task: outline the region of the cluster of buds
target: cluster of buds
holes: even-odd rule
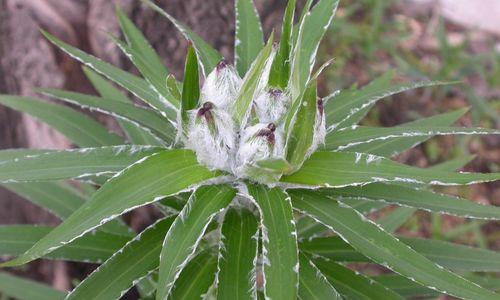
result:
[[[241,127],[236,124],[232,116],[235,102],[239,94],[242,84],[242,80],[234,68],[223,60],[207,77],[201,89],[200,107],[189,112],[190,123],[186,135],[185,145],[196,153],[198,161],[211,169],[228,171],[240,178],[253,177],[248,174],[253,170],[257,162],[270,159],[286,159],[285,147],[286,141],[284,126],[284,121],[290,106],[290,98],[286,92],[275,88],[269,88],[264,85],[260,86],[255,94],[249,116]],[[324,139],[324,115],[321,99],[318,103],[318,113],[315,138],[319,142]],[[260,82],[266,82],[267,78],[263,78]]]

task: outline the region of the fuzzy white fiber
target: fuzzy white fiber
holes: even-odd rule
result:
[[[260,122],[265,123],[279,123],[281,119],[285,116],[289,105],[289,99],[285,93],[278,90],[270,90],[266,91],[262,91],[256,98],[254,102],[255,111]]]
[[[237,73],[233,66],[228,65],[222,62],[209,74],[205,81],[201,91],[201,102],[203,103],[209,101],[215,104],[216,107],[228,110],[233,105],[242,85],[242,80]]]

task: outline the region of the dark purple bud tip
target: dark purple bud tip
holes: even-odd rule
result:
[[[270,89],[268,93],[269,93],[270,96],[276,99],[282,95],[284,93],[279,89]]]
[[[218,63],[216,67],[217,72],[219,72],[227,67],[228,64],[227,63],[225,59],[224,59]]]
[[[273,123],[269,123],[267,126],[268,129],[272,132],[274,132],[276,129],[276,125]]]
[[[278,41],[274,41],[273,43],[273,47],[274,49],[278,49],[280,44],[279,43]]]
[[[321,116],[322,114],[323,116],[324,108],[324,104],[323,99],[319,98],[317,101],[317,104],[318,110]]]
[[[214,106],[213,103],[209,102],[205,102],[199,110],[198,109],[197,115],[198,117],[202,117],[203,116],[207,117],[207,114],[209,114],[211,115],[210,111],[212,110]]]
[[[267,137],[267,140],[269,144],[274,145],[275,143],[275,135],[274,133],[270,133]]]

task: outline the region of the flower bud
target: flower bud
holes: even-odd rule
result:
[[[243,132],[240,141],[238,151],[236,155],[236,167],[235,174],[240,177],[246,177],[246,169],[257,161],[272,158],[282,158],[284,155],[284,131],[282,127],[277,128],[274,123],[258,123],[258,124],[248,127]]]
[[[238,95],[242,82],[242,80],[237,73],[233,66],[228,65],[225,61],[221,61],[217,66],[207,77],[203,85],[201,92],[201,102],[211,101],[217,107],[229,111],[229,107],[234,103],[236,98]]]
[[[259,96],[254,100],[255,111],[260,122],[265,123],[278,123],[283,118],[287,111],[289,104],[287,95],[279,89],[268,89],[270,90],[261,92]]]
[[[230,171],[232,165],[236,143],[236,133],[234,124],[231,116],[223,110],[216,108],[214,104],[210,102],[206,102],[197,110],[190,111],[190,127],[187,136],[186,146],[196,153],[198,161],[209,168],[214,169]]]

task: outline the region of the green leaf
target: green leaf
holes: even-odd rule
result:
[[[305,300],[323,300],[327,299],[336,300],[334,299],[340,300],[343,298],[340,295],[321,272],[307,256],[302,253],[299,256],[300,266],[299,287],[299,291],[298,298]]]
[[[314,141],[315,128],[317,115],[317,83],[315,79],[308,86],[301,100],[290,134],[287,140],[287,161],[293,166],[293,170],[298,170],[311,151]]]
[[[127,103],[132,103],[128,97],[115,87],[103,77],[86,66],[83,66],[83,71],[89,79],[94,87],[103,98],[110,99]],[[131,123],[117,117],[117,121],[131,142],[137,145],[147,145],[160,146],[162,145],[155,136],[152,135],[149,130],[144,129]]]
[[[367,144],[360,144],[349,149],[352,152],[356,152],[369,153],[386,157],[393,156],[412,148],[430,138],[432,136],[412,136],[395,138],[393,139],[373,141]],[[436,126],[437,127],[449,126],[456,122],[461,116],[467,112],[468,108],[467,108],[437,115],[426,118],[419,119],[415,121],[400,125],[408,128],[409,127],[419,127],[423,126],[429,128]],[[393,128],[397,130],[398,126]]]
[[[237,299],[254,299],[256,295],[256,264],[258,251],[257,247],[258,229],[258,222],[253,213],[247,210],[239,210],[232,208],[225,213],[224,220],[221,231],[221,236],[222,240],[219,249],[220,252],[218,262],[218,276],[217,299],[226,299],[230,300]]]
[[[91,198],[66,220],[49,234],[42,239],[23,255],[14,260],[0,265],[11,266],[23,264],[38,258],[54,250],[120,215],[136,208],[159,200],[164,197],[178,193],[215,176],[216,175],[198,164],[194,153],[188,150],[166,150],[147,157],[125,169],[104,184]]]
[[[179,102],[171,94],[165,83],[168,73],[165,72],[157,73],[153,64],[149,61],[135,49],[118,38],[110,34],[110,38],[122,51],[131,61],[134,65],[144,77],[146,81],[150,84],[150,88],[160,95],[162,102],[170,108],[164,110],[170,114],[168,118],[172,118],[171,113],[175,111],[179,108]]]
[[[181,92],[182,84],[177,82],[177,81],[173,75],[171,74],[170,73],[167,77],[166,81],[167,87],[174,98],[178,99],[179,103],[181,102],[181,96],[182,98]]]
[[[134,51],[139,54],[143,57],[145,62],[147,62],[150,68],[154,70],[155,74],[161,75],[165,78],[169,72],[162,60],[146,38],[143,34],[133,23],[121,9],[118,5],[117,7],[116,12],[122,30],[127,42]]]
[[[314,191],[301,191],[297,193],[292,193],[292,201],[295,208],[310,215],[330,227],[354,248],[374,261],[406,277],[411,278],[421,284],[435,289],[452,296],[467,299],[497,299],[498,295],[479,286],[435,264],[386,232],[349,207],[340,205],[335,201],[322,196]]]
[[[287,87],[290,75],[290,62],[292,43],[293,28],[294,16],[296,4],[296,0],[289,0],[284,15],[279,48],[270,70],[270,75],[268,85],[283,90]]]
[[[313,8],[310,12],[305,15],[300,25],[291,64],[291,71],[289,88],[290,88],[293,101],[298,101],[298,98],[302,93],[305,88],[315,64],[316,54],[323,36],[333,20],[338,4],[339,0],[320,0]]]
[[[331,152],[324,152],[318,151],[313,154],[303,165],[299,171],[289,176],[282,177],[281,181],[287,183],[312,186],[317,187],[337,187],[357,185],[375,182],[390,182],[423,183],[435,185],[449,185],[472,184],[482,182],[500,180],[500,173],[494,173],[487,174],[479,173],[457,173],[424,169],[407,166],[381,157],[357,153]]]
[[[39,120],[53,127],[77,145],[81,147],[102,146],[106,146],[123,144],[123,139],[119,136],[110,132],[101,124],[89,117],[68,107],[56,104],[46,102],[33,98],[16,96],[0,95],[0,104],[4,105],[10,108],[29,114]]]
[[[262,246],[265,282],[264,291],[266,298],[275,299],[296,299],[297,295],[299,262],[298,261],[297,238],[291,203],[289,198],[281,189],[277,188],[270,189],[264,186],[258,185],[247,184],[250,195],[258,206],[261,217],[261,227],[263,244]]]
[[[471,218],[500,220],[500,207],[484,205],[460,198],[442,194],[435,193],[431,191],[398,185],[392,185],[380,183],[375,183],[362,186],[324,190],[325,194],[329,196],[340,197],[346,196],[378,201],[382,201],[386,203],[395,204],[418,208],[430,211]],[[430,169],[431,172],[439,172]]]
[[[264,46],[264,40],[263,33],[258,13],[254,5],[253,0],[235,0],[235,17],[236,21],[235,46],[235,65],[240,76],[243,77]]]
[[[273,45],[274,37],[274,33],[272,33],[265,47],[261,51],[251,66],[244,79],[239,95],[235,101],[234,108],[235,110],[233,115],[239,126],[247,121],[244,119],[246,118],[251,107],[252,102],[256,95],[259,83],[262,78],[266,64],[275,56],[272,54],[274,49]]]
[[[128,103],[88,95],[84,94],[55,89],[50,89],[40,88],[35,90],[48,96],[54,97],[60,100],[67,102],[92,110],[96,110],[122,119],[146,130],[150,130],[154,135],[162,139],[168,144],[172,144],[175,139],[175,127],[164,117],[152,110],[144,108]]]
[[[418,209],[411,207],[398,207],[387,215],[377,221],[378,224],[385,230],[390,233],[393,233],[406,223],[415,213]]]
[[[162,220],[152,225],[146,229],[117,252],[77,286],[68,296],[66,299],[118,299],[129,289],[135,285],[135,281],[146,276],[158,267],[162,241],[167,231],[174,221],[174,217],[170,217]]]
[[[66,293],[55,289],[47,285],[15,276],[2,272],[0,272],[0,295],[4,297],[11,297],[20,300],[62,300],[66,297]]]
[[[183,23],[177,20],[176,19],[149,0],[142,0],[144,3],[157,12],[171,21],[184,36],[188,40],[192,41],[202,65],[203,74],[206,76],[210,73],[223,58],[216,50],[190,29]]]
[[[198,68],[198,59],[194,48],[190,45],[188,49],[185,66],[184,77],[181,100],[181,111],[182,121],[185,125],[182,126],[186,129],[189,122],[188,111],[197,108],[200,98],[200,86]]]
[[[401,300],[405,299],[400,295],[379,283],[372,280],[341,265],[334,262],[319,258],[313,260],[316,264],[316,265],[327,278],[346,299],[369,300]]]
[[[341,129],[329,134],[326,140],[326,149],[337,151],[352,151],[356,152],[373,153],[364,146],[372,143],[381,142],[389,142],[400,139],[406,140],[410,137],[425,137],[429,138],[433,136],[442,135],[481,135],[492,134],[499,135],[500,131],[492,129],[457,127],[437,127],[428,125],[420,127],[407,127],[403,126],[389,127],[370,127],[362,126],[346,128]]]
[[[500,254],[496,252],[479,248],[475,248],[466,246],[437,240],[427,239],[409,238],[402,236],[398,236],[398,239],[406,244],[419,253],[436,263],[444,267],[454,270],[462,270],[490,272],[500,272]],[[370,262],[370,259],[356,251],[348,244],[338,237],[320,237],[308,240],[304,240],[299,244],[300,250],[314,255],[318,255],[326,258],[341,262]]]
[[[63,179],[72,179],[85,178],[94,175],[112,175],[120,171],[129,165],[145,157],[158,152],[163,149],[159,148],[146,146],[116,146],[112,147],[88,148],[69,150],[52,151],[48,150],[39,150],[35,153],[21,150],[16,157],[14,150],[8,150],[8,156],[13,159],[0,163],[0,183],[11,183],[33,181],[49,181]],[[0,151],[0,157],[2,157],[2,151]],[[26,153],[34,153],[30,155],[26,155]]]
[[[399,93],[418,88],[453,84],[453,82],[425,81],[416,83],[389,85],[394,73],[390,72],[378,80],[373,82],[362,89],[358,91],[352,91],[342,92],[337,96],[330,100],[326,110],[326,115],[327,125],[330,131],[336,129],[348,127],[358,123],[366,114],[373,105],[380,100]]]
[[[213,185],[200,188],[194,192],[176,219],[166,235],[160,257],[159,284],[156,299],[159,300],[168,298],[180,273],[195,253],[197,246],[203,235],[207,227],[217,214],[226,208],[236,195],[236,190],[227,185]]]
[[[208,250],[204,250],[199,253],[191,260],[188,263],[177,280],[171,294],[171,299],[180,300],[203,299],[203,295],[207,293],[207,292],[212,285],[214,281],[217,268],[217,259],[215,255]]]
[[[98,72],[116,83],[126,89],[152,107],[159,111],[162,115],[171,119],[171,120],[175,120],[176,112],[171,108],[171,104],[169,103],[153,90],[148,82],[143,79],[114,66],[65,43],[55,37],[44,31],[42,31],[43,35],[51,42],[77,60]]]
[[[49,259],[95,263],[101,263],[107,259],[122,247],[129,241],[130,237],[113,234],[101,231],[97,231],[88,234],[44,256],[43,259]],[[51,232],[54,228],[49,226],[17,225],[10,225],[6,226],[0,226],[0,255],[10,255],[8,256],[20,255],[29,249],[42,238]]]

